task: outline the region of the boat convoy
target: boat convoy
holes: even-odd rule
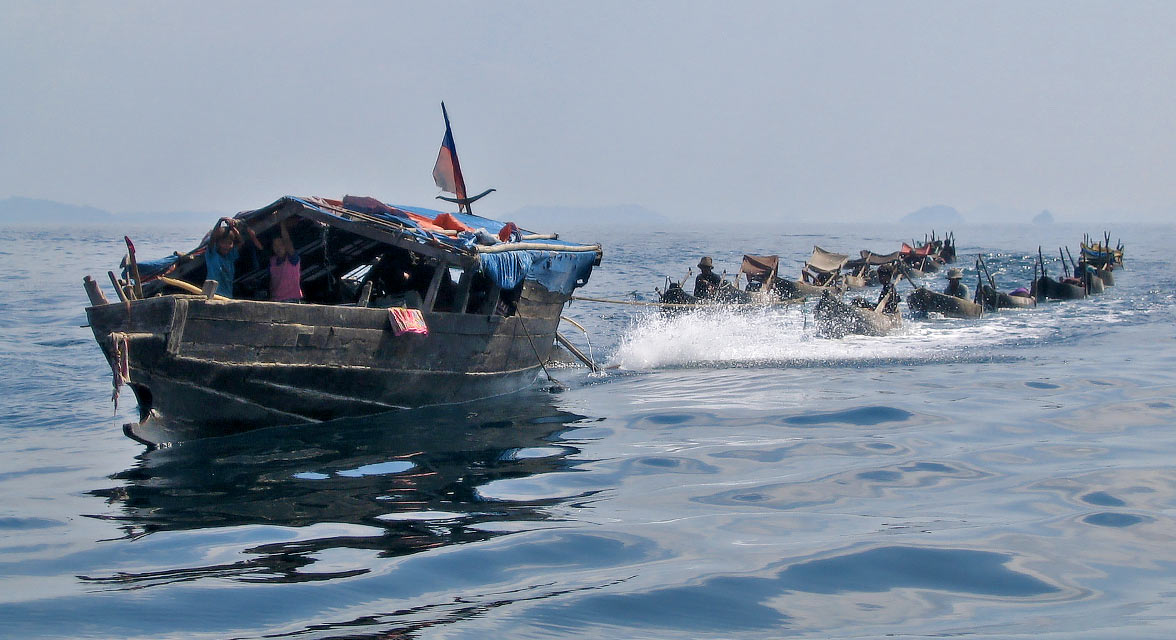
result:
[[[597,367],[558,332],[562,311],[603,258],[600,244],[582,244],[475,215],[470,205],[494,190],[468,197],[446,113],[446,130],[433,172],[434,180],[457,210],[447,212],[387,203],[371,197],[282,197],[270,204],[220,220],[195,248],[152,261],[140,261],[129,236],[121,273],[107,272],[117,298],[109,301],[96,280],[84,277],[89,325],[112,370],[115,402],[123,385],[134,391],[140,420],[123,426],[125,435],[151,446],[263,427],[306,423],[468,401],[514,392],[530,386],[556,355],[556,341],[587,365]],[[733,283],[715,273],[712,259],[703,257],[691,294],[678,282],[668,282],[656,305],[667,314],[703,308],[753,308],[820,298],[812,312],[821,334],[835,339],[852,334],[882,336],[902,326],[897,283],[904,278],[914,283],[957,260],[954,234],[938,239],[933,232],[918,247],[914,241],[886,254],[863,250],[856,259],[815,247],[796,280],[779,276],[779,256],[745,255]],[[905,299],[912,312],[970,319],[998,309],[1031,307],[1041,299],[1079,299],[1114,284],[1112,272],[1123,264],[1123,246],[1112,249],[1107,235],[1102,243],[1084,239],[1071,277],[1050,278],[1039,250],[1039,268],[1030,287],[1002,293],[978,257],[976,295],[970,296],[958,268],[949,269],[947,291],[919,287]],[[876,285],[882,289],[876,299],[847,295]]]
[[[1114,285],[1113,271],[1123,265],[1123,245],[1111,250],[1109,234],[1099,243],[1083,237],[1077,262],[1067,248],[1058,250],[1064,271],[1057,280],[1050,276],[1040,247],[1030,285],[1005,292],[999,290],[985,260],[977,255],[975,264],[976,288],[973,295],[963,281],[963,269],[947,268],[947,287],[941,292],[919,283],[927,276],[938,272],[957,261],[954,233],[938,239],[933,231],[920,245],[902,243],[900,250],[885,255],[864,249],[856,260],[814,245],[811,257],[804,264],[796,281],[778,276],[779,256],[746,255],[732,282],[715,274],[711,257],[702,257],[692,293],[685,292],[682,282],[667,281],[665,290],[658,289],[659,304],[664,314],[711,308],[752,308],[765,305],[801,303],[808,298],[819,298],[812,312],[819,334],[833,339],[852,335],[883,336],[903,326],[896,283],[905,277],[915,288],[906,298],[907,307],[915,317],[937,316],[970,320],[1003,309],[1024,309],[1036,306],[1039,300],[1071,300],[1097,294]],[[848,294],[872,286],[881,286],[881,292],[873,299]]]

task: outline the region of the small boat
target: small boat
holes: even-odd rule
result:
[[[943,262],[935,253],[935,246],[931,243],[927,243],[920,247],[915,248],[906,243],[902,243],[900,252],[903,262],[917,275],[939,272]]]
[[[1001,292],[986,283],[980,286],[980,295],[986,310],[1005,309],[1017,309],[1030,308],[1036,306],[1036,300],[1024,289],[1017,290],[1026,292],[1021,296],[1015,292],[1007,293]]]
[[[109,273],[119,298],[111,303],[88,275],[84,282],[91,304],[85,311],[95,338],[114,372],[115,395],[124,383],[132,389],[139,404],[140,422],[165,423],[168,429],[137,430],[135,423],[123,428],[127,436],[154,446],[172,434],[175,441],[264,427],[311,423],[418,407],[458,403],[519,391],[533,384],[553,352],[561,313],[575,289],[584,285],[601,258],[601,246],[578,244],[472,214],[469,205],[481,196],[466,198],[463,184],[457,192],[458,213],[392,205],[367,197],[324,198],[287,196],[259,209],[237,214],[232,224],[270,242],[287,226],[300,260],[302,303],[269,301],[269,267],[245,244],[227,298],[216,294],[218,282],[207,279],[206,254],[217,250],[207,241],[193,251],[140,267],[129,239],[127,283]],[[437,165],[457,162],[446,117],[446,134]]]
[[[981,317],[983,310],[981,305],[965,299],[933,291],[925,287],[920,287],[906,297],[908,306],[915,314],[924,315],[931,313],[938,313],[951,318],[977,318]]]
[[[660,292],[659,299],[662,311],[668,313],[676,313],[701,308],[748,305],[757,301],[761,298],[739,289],[729,282],[724,281],[710,297],[702,298],[686,293],[680,283],[670,282],[664,292]]]
[[[1036,282],[1036,292],[1038,298],[1057,300],[1072,300],[1086,298],[1086,291],[1079,281],[1069,278],[1059,281],[1047,276],[1040,276]]]
[[[778,264],[778,256],[759,256],[745,255],[738,275],[747,277],[746,289],[740,289],[734,284],[725,280],[720,283],[711,296],[702,298],[686,293],[680,282],[668,281],[665,292],[659,291],[659,302],[664,313],[679,313],[699,309],[726,307],[741,308],[757,307],[786,302],[796,302],[803,301],[803,296],[791,295],[786,282],[775,277]],[[772,282],[771,286],[764,288],[764,282]]]
[[[862,299],[858,299],[848,302],[831,292],[826,292],[818,302],[813,312],[819,335],[831,338],[841,338],[851,334],[870,336],[885,336],[902,326],[901,316],[896,309],[893,313],[887,313],[881,310],[885,305],[873,305]]]
[[[1109,233],[1103,242],[1094,242],[1087,236],[1080,245],[1081,256],[1086,262],[1101,267],[1123,266],[1124,250],[1121,244],[1115,248],[1110,247]]]
[[[845,262],[845,268],[850,270],[844,280],[849,289],[858,289],[879,284],[876,268],[882,265],[898,263],[902,258],[898,251],[888,254],[877,254],[868,250],[862,250],[858,253],[861,257]]]
[[[1043,255],[1039,246],[1038,256],[1037,277],[1034,282],[1033,295],[1038,299],[1066,300],[1081,299],[1086,297],[1087,292],[1083,282],[1075,278],[1064,277],[1059,281],[1049,276],[1046,269]],[[1065,275],[1066,267],[1063,259],[1062,264],[1062,274]]]

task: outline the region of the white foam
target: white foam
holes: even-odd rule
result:
[[[855,362],[932,359],[937,360],[993,356],[1015,344],[1045,339],[1057,332],[1055,314],[1034,314],[1023,310],[991,315],[979,320],[904,320],[904,328],[886,337],[850,336],[840,340],[826,339],[817,335],[809,304],[806,309],[708,310],[673,316],[650,314],[638,316],[623,337],[611,362],[625,369],[640,370],[655,368],[774,363],[851,364]]]

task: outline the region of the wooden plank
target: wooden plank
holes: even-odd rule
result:
[[[167,336],[167,344],[166,349],[168,354],[174,355],[180,355],[180,348],[187,321],[187,314],[188,302],[185,300],[176,300],[171,324]]]

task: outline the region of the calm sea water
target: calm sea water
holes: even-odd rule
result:
[[[746,314],[695,314],[664,320],[643,307],[575,302],[567,314],[589,328],[593,357],[619,366],[600,377],[576,367],[550,371],[569,388],[560,394],[537,390],[476,404],[199,441],[150,453],[120,433],[136,412],[128,392],[116,412],[110,401],[110,373],[85,324],[82,275],[104,278],[124,251],[118,229],[0,229],[0,497],[0,636],[19,638],[780,638],[967,637],[1168,638],[1176,634],[1176,277],[1170,257],[1176,234],[1168,227],[1112,228],[1128,247],[1128,267],[1103,297],[964,321],[910,321],[898,336],[831,341],[819,338],[801,307]],[[805,227],[800,235],[753,227],[702,232],[582,231],[568,237],[604,241],[605,261],[581,295],[647,301],[668,275],[680,280],[703,253],[733,272],[742,253],[777,253],[794,273],[814,243],[831,250],[889,252],[924,229]],[[986,255],[1005,289],[1029,283],[1035,248],[1077,247],[1080,227],[956,228],[964,267],[977,252]],[[138,230],[142,256],[189,248],[204,229]],[[567,325],[563,331],[588,349],[584,337]]]

